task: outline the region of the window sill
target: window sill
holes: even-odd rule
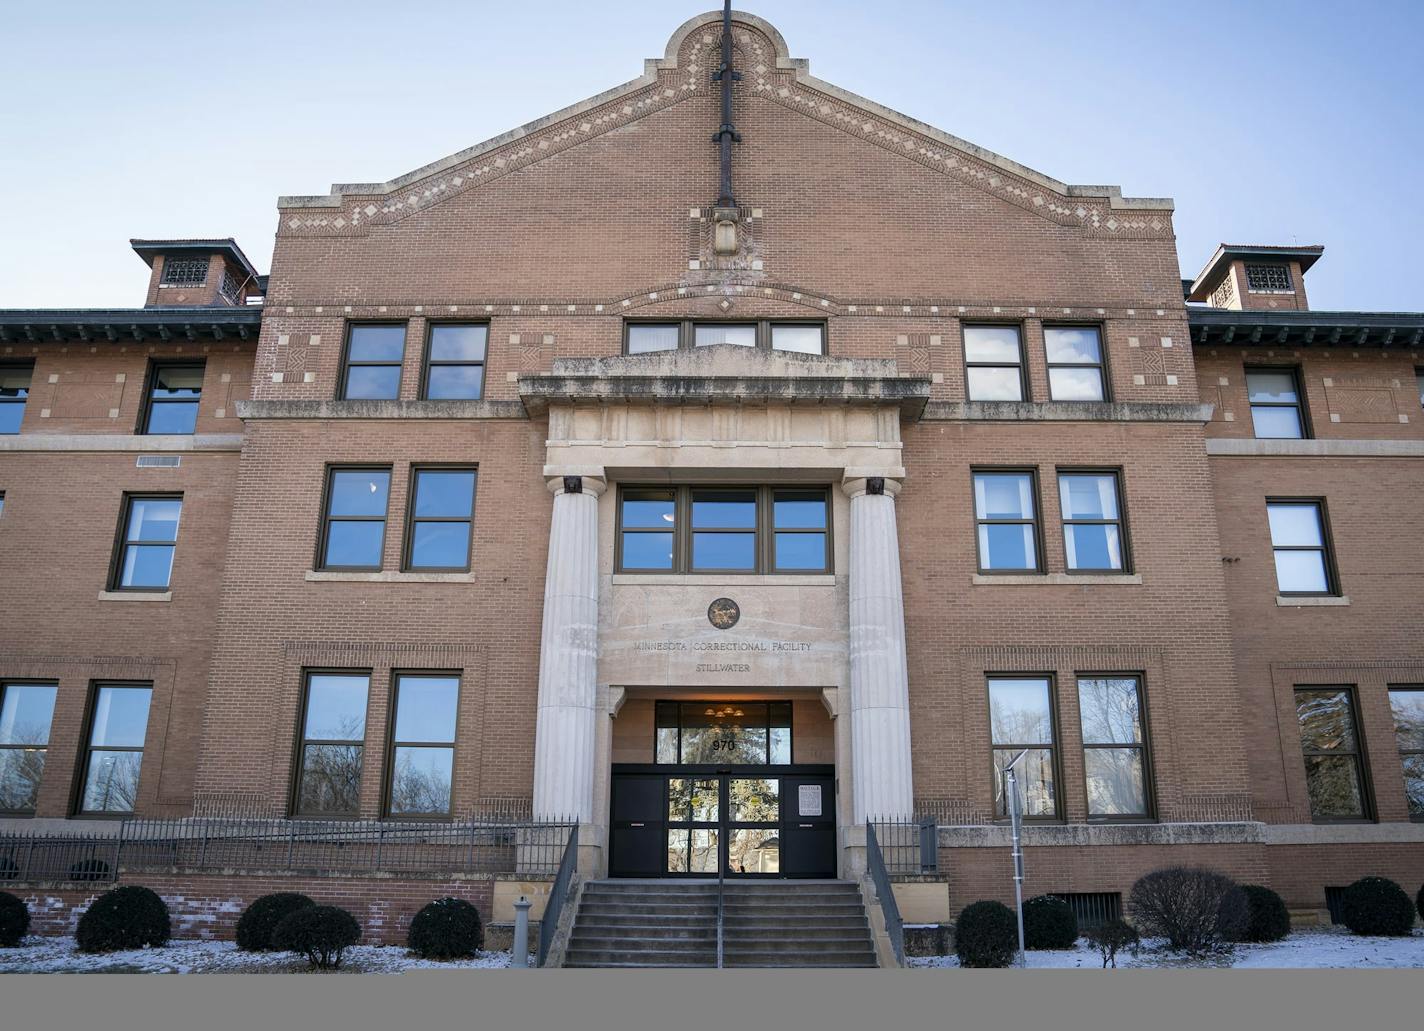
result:
[[[612,577],[612,586],[723,586],[727,587],[750,586],[760,587],[767,586],[800,587],[809,586],[835,586],[837,581],[835,574],[671,574],[616,573]]]
[[[976,574],[971,578],[974,586],[1074,586],[1103,585],[1118,586],[1141,585],[1143,581],[1140,574],[1084,574],[1051,573],[1047,574]]]
[[[1285,596],[1277,595],[1276,600],[1277,607],[1350,606],[1350,600],[1348,596]]]
[[[101,591],[98,595],[98,601],[145,602],[172,602],[172,590],[163,592],[151,591]]]
[[[367,582],[390,583],[475,583],[476,575],[472,572],[442,572],[356,571],[349,572],[337,571],[308,571],[303,575],[306,582]]]

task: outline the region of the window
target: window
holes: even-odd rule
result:
[[[0,367],[0,434],[19,434],[31,384],[33,372],[32,366],[5,365]]]
[[[1097,327],[1044,327],[1051,399],[1062,401],[1101,401],[1106,399],[1106,380],[1100,332]]]
[[[792,763],[791,726],[791,702],[677,702],[661,701],[656,703],[656,731],[655,762],[659,764],[760,764],[785,765]]]
[[[369,673],[317,673],[308,673],[305,687],[294,808],[295,815],[354,815],[358,814],[369,683]]]
[[[813,354],[825,354],[826,325],[820,322],[784,322],[769,320],[750,322],[732,322],[683,320],[666,322],[627,322],[624,349],[627,354],[642,354],[723,344]]]
[[[468,570],[470,566],[471,530],[476,477],[475,469],[441,468],[415,468],[408,523],[406,568],[410,570]]]
[[[1264,439],[1294,439],[1307,437],[1307,427],[1297,373],[1292,369],[1257,369],[1246,371],[1247,388],[1255,438]]]
[[[161,282],[163,285],[195,287],[205,285],[210,262],[208,256],[198,258],[179,258],[165,257]]]
[[[1424,686],[1391,687],[1389,694],[1397,743],[1403,767],[1404,784],[1410,817],[1414,820],[1424,820]]]
[[[424,397],[429,400],[468,399],[481,399],[487,346],[488,326],[483,324],[437,324],[431,326],[427,350]]]
[[[191,364],[183,365],[155,364],[151,372],[140,432],[153,435],[192,434],[195,430],[204,375],[204,366]]]
[[[454,675],[402,674],[396,677],[395,715],[389,761],[390,778],[387,811],[391,816],[438,817],[451,815],[453,761],[460,678]]]
[[[325,517],[323,521],[319,568],[379,570],[382,566],[382,560],[391,473],[389,469],[332,468],[329,473]]]
[[[398,399],[404,351],[406,330],[405,324],[354,324],[349,328],[341,396],[345,399]]]
[[[1147,763],[1140,679],[1136,676],[1079,676],[1078,687],[1089,817],[1124,818],[1148,816]]]
[[[1017,326],[965,326],[963,331],[968,399],[972,401],[1021,401],[1025,399],[1020,331]]]
[[[1328,546],[1323,501],[1306,499],[1302,500],[1268,500],[1267,508],[1279,594],[1284,595],[1328,595],[1337,593]]]
[[[1037,572],[1040,567],[1038,556],[1038,532],[1036,512],[1036,477],[1031,471],[983,471],[973,473],[973,481],[977,530],[979,571],[987,573]]]
[[[7,682],[0,685],[0,813],[34,813],[46,757],[57,687],[53,684]]]
[[[3,516],[5,497],[5,493],[2,491],[0,491],[0,516]]]
[[[618,571],[623,572],[760,572],[783,573],[830,572],[829,492],[824,488],[738,487],[630,487],[620,490]]]
[[[119,538],[110,585],[110,590],[167,591],[170,585],[172,565],[182,508],[182,496],[147,496],[131,495],[125,497]]]
[[[1058,474],[1067,570],[1086,572],[1127,572],[1126,541],[1122,523],[1119,474],[1112,472],[1075,472]]]
[[[1295,696],[1312,818],[1320,821],[1366,819],[1368,808],[1363,777],[1362,754],[1351,687],[1322,687],[1296,688]]]
[[[1021,751],[1027,752],[1015,768],[1024,818],[1055,819],[1058,813],[1051,679],[1047,677],[992,677],[988,679],[995,805],[999,817],[1008,817],[1004,771]]]
[[[135,810],[152,689],[148,684],[97,684],[94,689],[88,742],[78,810],[82,814],[131,813]]]
[[[1255,292],[1293,292],[1292,278],[1289,269],[1286,265],[1270,264],[1246,264],[1245,268],[1248,290]]]

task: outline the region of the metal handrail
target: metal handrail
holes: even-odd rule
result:
[[[903,922],[894,896],[893,889],[873,822],[866,821],[866,844],[867,866],[880,903],[887,930],[898,963],[903,967],[905,960],[903,934]]]
[[[578,825],[574,822],[570,829],[568,842],[540,922],[537,962],[538,967],[544,966],[557,929],[577,864],[578,836]]]
[[[724,966],[724,871],[723,866],[719,862],[718,879],[717,935],[717,944],[716,967],[721,970]]]

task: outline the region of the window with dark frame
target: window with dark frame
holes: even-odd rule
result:
[[[1036,499],[1036,476],[1031,470],[979,470],[972,473],[977,537],[979,572],[984,573],[1032,573],[1041,571]]]
[[[319,569],[378,570],[382,568],[391,474],[390,468],[331,467],[328,471],[326,506],[321,529]]]
[[[120,531],[109,588],[115,591],[166,591],[170,588],[172,567],[182,510],[182,495],[167,494],[163,495],[125,495]]]
[[[790,702],[697,702],[658,701],[655,707],[656,738],[655,743],[655,763],[669,765],[706,764],[787,765],[792,762],[792,707]]]
[[[354,816],[359,814],[360,794],[370,677],[366,672],[312,672],[305,675],[293,805],[295,816]]]
[[[799,353],[822,355],[826,353],[826,323],[817,321],[765,320],[753,321],[684,320],[659,322],[625,321],[624,353],[633,355],[725,344]]]
[[[962,328],[966,371],[966,393],[969,401],[1024,401],[1026,397],[1021,329],[1015,325],[967,325]]]
[[[77,811],[79,815],[107,815],[132,813],[136,806],[152,690],[151,684],[97,683],[93,689],[88,731]]]
[[[402,323],[349,324],[343,372],[341,400],[398,400],[407,326]]]
[[[397,674],[395,681],[395,714],[388,760],[389,778],[386,811],[389,816],[431,818],[449,817],[452,812],[453,767],[460,681],[458,674]]]
[[[140,432],[147,435],[189,435],[195,432],[205,370],[202,364],[154,363],[150,374]]]
[[[817,573],[831,570],[829,493],[825,487],[641,487],[633,485],[619,489],[618,572],[731,573]]]
[[[1288,266],[1279,264],[1263,264],[1251,263],[1245,265],[1248,290],[1254,292],[1294,292],[1291,274]]]
[[[1080,675],[1077,679],[1089,818],[1114,819],[1146,818],[1151,811],[1148,783],[1148,763],[1140,677],[1133,675]]]
[[[479,400],[482,395],[488,336],[488,325],[480,323],[467,324],[433,323],[430,328],[426,354],[423,397],[429,400]]]
[[[1008,818],[1004,771],[1021,751],[1026,753],[1015,769],[1024,819],[1055,820],[1059,814],[1056,750],[1053,719],[1052,678],[1045,676],[989,676],[988,685],[995,811],[999,818]]]
[[[1100,329],[1095,326],[1045,326],[1044,331],[1050,398],[1056,401],[1102,401],[1107,399],[1107,381]]]
[[[757,347],[758,328],[756,323],[745,324],[741,323],[722,323],[693,323],[693,346],[698,347],[722,344],[751,347]]]
[[[165,285],[195,287],[205,285],[210,263],[208,255],[198,258],[164,258],[161,283]]]
[[[1363,755],[1352,688],[1344,686],[1296,687],[1295,697],[1312,819],[1326,822],[1336,820],[1363,820],[1369,817],[1369,803],[1362,759]]]
[[[1328,537],[1327,525],[1323,501],[1318,499],[1267,499],[1267,510],[1278,589],[1280,595],[1337,595],[1338,591]]]
[[[415,467],[412,472],[405,561],[405,568],[412,571],[469,571],[471,563],[471,533],[477,474],[475,468],[431,467]]]
[[[0,682],[0,813],[32,814],[35,810],[47,753],[57,689],[57,684],[17,681]]]
[[[1416,821],[1424,821],[1424,685],[1391,686],[1388,691],[1398,750],[1400,754],[1406,799],[1410,818]]]
[[[1063,521],[1066,568],[1074,572],[1129,572],[1128,550],[1121,505],[1121,477],[1116,471],[1072,471],[1059,473],[1060,504]]]
[[[1301,439],[1308,436],[1308,424],[1302,399],[1299,376],[1296,370],[1291,368],[1251,368],[1245,372],[1254,436],[1259,439]]]
[[[19,434],[21,427],[33,376],[33,365],[0,364],[0,434]]]

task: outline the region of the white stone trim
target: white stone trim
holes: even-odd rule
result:
[[[416,572],[394,571],[335,571],[317,570],[304,573],[304,580],[308,582],[367,582],[390,583],[475,583],[477,578],[475,572]]]
[[[1208,456],[1225,457],[1371,457],[1377,458],[1424,457],[1424,440],[1381,440],[1301,439],[1209,438],[1205,441]]]
[[[85,452],[196,452],[201,451],[240,452],[243,437],[239,434],[149,435],[125,434],[28,434],[0,437],[0,451]]]
[[[1048,573],[1044,574],[973,574],[971,583],[975,586],[1134,586],[1143,584],[1141,574],[1087,574]]]
[[[612,577],[612,586],[687,586],[712,588],[729,587],[814,587],[819,586],[834,587],[838,583],[835,573],[823,574],[681,574],[614,573]]]
[[[172,602],[172,591],[159,592],[147,591],[99,591],[97,600],[104,601],[135,602]]]
[[[1306,607],[1329,606],[1347,606],[1351,604],[1349,596],[1287,596],[1277,595],[1276,600],[1277,607]]]

